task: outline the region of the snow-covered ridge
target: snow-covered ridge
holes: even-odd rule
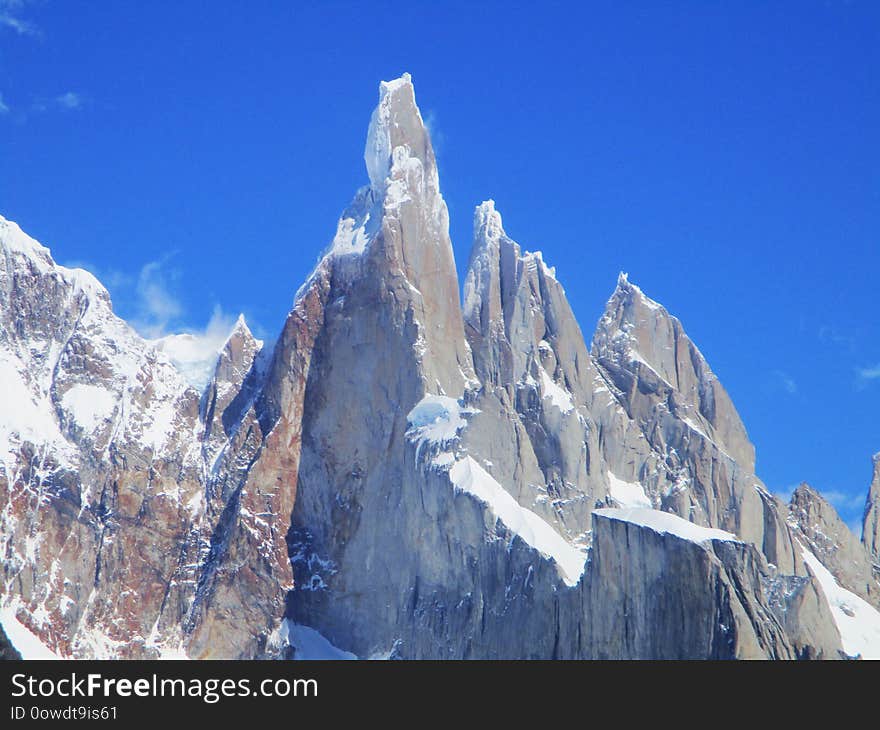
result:
[[[715,541],[742,542],[736,535],[719,529],[703,527],[690,522],[676,515],[658,510],[638,507],[628,508],[605,508],[594,510],[592,514],[597,517],[625,522],[650,529],[660,534],[666,534],[699,544]]]
[[[864,659],[880,660],[880,613],[863,599],[839,585],[834,577],[812,552],[801,545],[801,553],[804,560],[822,587],[834,620],[840,634],[844,651],[851,656],[860,656]]]
[[[36,271],[42,274],[56,273],[77,291],[82,291],[91,298],[100,298],[109,302],[109,294],[104,286],[89,272],[84,269],[66,267],[56,263],[52,258],[50,250],[25,233],[18,224],[0,215],[0,251],[9,256],[18,255],[27,259]]]
[[[476,329],[480,330],[480,310],[481,302],[485,306],[491,296],[490,289],[493,277],[491,261],[498,259],[500,250],[512,250],[518,262],[518,266],[527,271],[534,272],[540,271],[545,277],[554,281],[562,289],[556,277],[556,269],[546,264],[541,251],[524,251],[520,245],[506,234],[501,216],[493,199],[488,199],[476,206],[474,214],[473,233],[474,243],[463,290],[463,317]]]
[[[587,556],[585,551],[569,543],[544,520],[535,513],[519,504],[493,477],[469,455],[454,464],[450,471],[450,479],[457,489],[476,498],[488,506],[492,513],[506,528],[544,556],[554,560],[565,583],[570,586],[577,585],[584,570]]]
[[[37,329],[20,334],[10,329],[0,345],[0,368],[7,398],[0,400],[0,460],[9,466],[23,440],[48,449],[61,465],[74,470],[79,462],[79,436],[93,444],[102,442],[105,455],[109,439],[130,441],[159,454],[179,427],[178,406],[188,386],[168,356],[113,313],[109,294],[93,275],[81,269],[72,269],[56,264],[47,248],[20,230],[19,226],[2,217],[0,227],[0,270],[31,275],[20,284],[21,297],[35,301],[49,279],[63,282],[46,316],[61,318],[71,330],[48,334],[39,327],[51,327],[55,321],[25,323]],[[86,364],[68,359],[68,348],[83,340],[89,342],[90,358]],[[35,351],[43,352],[38,368],[30,361]],[[66,312],[78,315],[67,318]]]
[[[497,210],[493,199],[487,199],[481,203],[475,208],[474,219],[474,236],[475,240],[496,240],[505,235],[501,215]]]
[[[427,444],[440,451],[432,459],[432,465],[449,470],[449,477],[456,490],[467,493],[487,505],[491,512],[506,528],[544,556],[554,560],[565,583],[571,586],[576,585],[585,568],[586,554],[582,549],[569,543],[549,524],[537,514],[519,504],[491,475],[469,455],[459,459],[449,446],[459,439],[459,432],[467,426],[464,416],[477,411],[465,407],[457,400],[447,396],[428,394],[407,414],[409,426],[407,437],[417,445],[416,457]]]

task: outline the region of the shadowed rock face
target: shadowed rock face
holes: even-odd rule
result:
[[[22,660],[22,656],[15,648],[9,640],[5,633],[2,626],[0,626],[0,661]]]
[[[795,657],[793,642],[771,608],[767,589],[772,579],[766,562],[754,547],[734,540],[709,540],[698,542],[655,531],[622,519],[608,518],[605,511],[594,517],[594,538],[592,556],[590,618],[592,629],[592,657],[602,659],[698,659],[787,659]],[[840,640],[831,632],[816,649],[817,653],[828,651],[836,658]]]
[[[264,349],[241,318],[219,352],[206,388],[193,389],[161,348],[139,337],[112,313],[108,293],[88,274],[55,265],[48,251],[0,218],[0,377],[9,395],[0,406],[0,538],[4,555],[0,610],[62,656],[265,658],[296,655],[295,623],[317,630],[335,646],[363,657],[436,658],[838,658],[842,642],[826,594],[800,555],[808,549],[847,587],[874,601],[868,555],[823,500],[809,490],[797,493],[789,513],[754,476],[754,449],[728,396],[678,321],[622,276],[588,348],[554,270],[509,238],[491,200],[477,207],[462,308],[436,161],[408,76],[382,83],[364,147],[368,179],[341,216],[331,244],[299,292],[274,347]],[[876,555],[876,501],[869,497],[864,544]]]

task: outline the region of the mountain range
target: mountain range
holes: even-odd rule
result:
[[[274,344],[256,340],[242,316],[211,361],[188,360],[186,335],[147,340],[114,314],[107,290],[87,271],[57,265],[49,251],[10,221],[0,217],[0,550],[0,654],[81,658],[717,659],[880,658],[880,453],[876,457],[859,540],[820,493],[803,483],[786,505],[755,475],[755,451],[733,402],[679,321],[621,273],[590,341],[584,337],[554,268],[510,238],[491,199],[475,207],[472,252],[460,291],[435,155],[409,75],[381,84],[364,146],[368,180],[341,215],[332,242],[301,288]]]

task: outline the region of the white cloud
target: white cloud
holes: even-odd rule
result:
[[[20,12],[26,4],[25,0],[0,0],[0,27],[4,27],[11,30],[19,35],[39,36],[39,32],[38,28],[30,22],[21,17]]]
[[[880,379],[880,363],[872,367],[860,368],[857,371],[859,379],[864,383],[875,380]]]
[[[854,350],[856,343],[856,339],[853,335],[842,332],[834,326],[830,325],[822,325],[818,331],[818,338],[824,344],[838,347],[843,346],[850,350]]]
[[[0,115],[4,115],[9,113],[10,109],[8,105],[4,102],[3,96],[4,95],[0,94]]]
[[[61,94],[51,97],[40,96],[35,99],[30,107],[30,111],[34,113],[44,113],[55,110],[72,111],[80,110],[85,105],[86,99],[82,94],[72,91],[68,91]]]
[[[71,91],[69,91],[54,98],[56,103],[56,104],[62,108],[70,110],[80,109],[83,103],[83,99],[81,95]]]
[[[135,288],[137,300],[137,310],[132,325],[146,337],[153,339],[166,335],[168,326],[183,315],[183,307],[177,296],[171,292],[171,282],[179,276],[179,271],[167,269],[167,263],[173,254],[169,254],[160,260],[149,262],[142,267],[137,277]]]
[[[168,264],[176,254],[172,252],[141,267],[136,276],[112,269],[101,269],[85,261],[67,261],[64,265],[88,270],[110,289],[114,300],[122,303],[124,311],[133,312],[128,322],[144,338],[150,340],[166,353],[187,381],[202,390],[212,375],[218,353],[235,326],[236,318],[224,312],[220,304],[216,304],[205,327],[189,327],[186,308],[175,292],[182,273]]]
[[[235,324],[235,319],[225,314],[219,305],[215,305],[211,318],[204,329],[187,332],[166,335],[156,340],[156,345],[168,354],[175,366],[191,385],[201,390],[206,386],[213,374],[219,352],[225,343]]]

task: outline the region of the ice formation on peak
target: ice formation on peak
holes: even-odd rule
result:
[[[635,284],[629,280],[629,273],[622,271],[618,274],[617,286],[612,298],[619,292],[621,292],[630,297],[638,297],[646,307],[652,310],[657,310],[662,309],[662,305],[649,297]]]
[[[501,214],[496,210],[495,201],[491,199],[487,199],[478,205],[475,210],[474,217],[474,236],[476,240],[490,239],[495,240],[504,235],[502,220]]]
[[[405,126],[402,116],[412,117],[417,127],[424,127],[415,99],[414,91],[410,74],[406,73],[394,80],[380,82],[379,93],[379,102],[371,116],[365,148],[364,156],[371,187],[377,191],[384,189],[386,180],[390,176],[394,160],[393,132]]]

